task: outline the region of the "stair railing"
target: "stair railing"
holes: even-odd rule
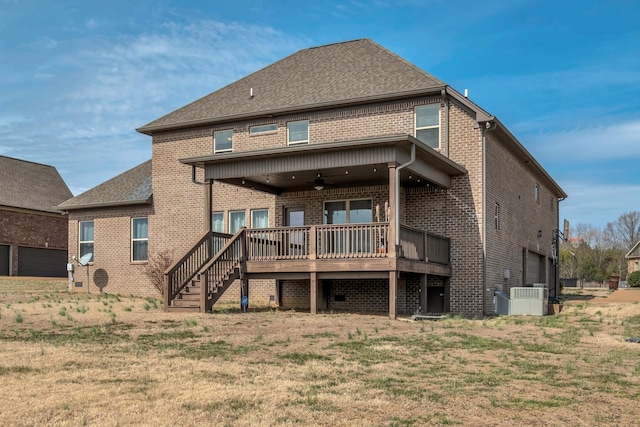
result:
[[[225,286],[225,282],[236,279],[236,271],[241,272],[242,267],[241,263],[246,260],[246,228],[241,228],[237,233],[227,240],[224,246],[217,252],[215,256],[211,259],[200,269],[200,273],[204,276],[202,281],[201,306],[205,311],[209,308],[207,302],[210,296],[214,294],[218,288]]]
[[[177,261],[165,271],[165,286],[164,291],[165,307],[169,307],[170,304],[196,275],[202,268],[233,235],[208,231],[182,258]]]

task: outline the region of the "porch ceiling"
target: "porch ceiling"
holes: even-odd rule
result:
[[[247,152],[228,153],[181,159],[182,163],[205,169],[205,180],[211,179],[277,194],[287,191],[309,190],[314,188],[316,179],[321,178],[324,182],[324,188],[346,187],[357,185],[374,185],[389,183],[388,166],[402,164],[410,161],[410,149],[412,144],[416,144],[416,162],[401,171],[400,179],[403,186],[435,185],[447,188],[450,186],[450,177],[465,174],[465,169],[411,136],[399,134],[357,140],[310,144]]]

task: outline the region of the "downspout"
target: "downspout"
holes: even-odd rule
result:
[[[409,161],[397,167],[395,171],[396,175],[395,200],[395,231],[396,229],[395,238],[396,249],[400,244],[400,213],[399,215],[400,207],[400,171],[404,168],[409,166],[415,163],[416,157],[416,147],[415,143],[412,143],[411,148],[411,157]]]
[[[482,127],[482,187],[483,191],[482,202],[482,213],[483,221],[482,219],[483,261],[483,272],[482,274],[484,294],[490,288],[487,288],[487,219],[488,215],[487,210],[487,159],[486,150],[487,148],[486,133],[493,130],[497,127],[497,123],[488,121]],[[483,313],[485,310],[484,306],[485,302],[483,297]]]
[[[556,232],[556,241],[555,254],[554,254],[556,258],[555,273],[554,294],[554,298],[557,299],[560,297],[560,291],[559,287],[560,281],[560,257],[559,259],[560,251],[560,231],[559,227],[560,209],[560,202],[565,200],[564,196],[557,199],[556,217],[557,215],[556,221],[557,225]],[[569,237],[563,235],[562,240],[565,240]]]
[[[447,95],[446,88],[444,88],[441,92],[442,97],[444,102],[445,115],[444,138],[445,146],[445,150],[444,154],[448,159],[449,155],[449,99]]]

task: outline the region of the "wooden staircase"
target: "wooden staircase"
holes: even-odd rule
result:
[[[165,311],[176,312],[208,312],[234,281],[242,277],[242,270],[245,257],[245,232],[242,228],[235,236],[209,232],[179,261],[169,268],[165,274]]]

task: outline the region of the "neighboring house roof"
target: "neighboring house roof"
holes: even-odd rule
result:
[[[59,174],[55,167],[8,157],[0,155],[0,205],[9,207],[56,213],[61,211],[55,207],[60,203],[74,197]]]
[[[291,55],[185,106],[162,117],[138,129],[141,133],[150,133],[155,131],[217,122],[252,116],[320,108],[324,105],[333,107],[340,104],[369,101],[376,98],[385,99],[396,96],[401,97],[415,93],[432,92],[444,88],[446,84],[369,39],[351,41],[305,49]]]
[[[638,241],[625,256],[626,259],[631,259],[640,258],[640,241]]]
[[[141,164],[59,205],[58,208],[65,211],[101,207],[117,206],[141,204],[147,204],[151,203],[152,191],[152,162],[149,160]]]

